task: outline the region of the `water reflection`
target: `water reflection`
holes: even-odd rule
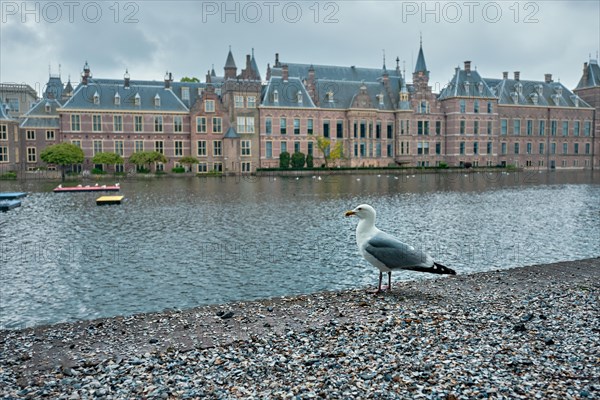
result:
[[[94,193],[51,193],[55,182],[2,182],[2,191],[24,190],[31,192],[21,207],[0,215],[0,247],[1,273],[0,326],[11,328],[55,322],[232,301],[362,286],[376,283],[377,272],[357,254],[354,239],[355,220],[343,218],[343,211],[365,201],[377,209],[379,227],[426,251],[461,273],[596,256],[600,255],[599,242],[600,178],[591,172],[567,173],[533,173],[500,174],[400,175],[361,175],[288,178],[193,178],[121,180],[125,201],[121,206],[96,207]],[[428,277],[409,272],[395,275],[395,279],[424,279]]]

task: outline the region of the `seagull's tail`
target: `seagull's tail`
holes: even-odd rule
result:
[[[445,274],[456,275],[456,271],[441,264],[434,262],[433,266],[429,267],[418,266],[404,267],[403,269],[414,271],[430,273],[439,274]]]

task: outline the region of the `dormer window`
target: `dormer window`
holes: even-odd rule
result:
[[[573,102],[575,107],[579,107],[579,97],[576,95],[572,95],[571,98],[572,102]]]
[[[554,103],[556,106],[560,105],[560,100],[561,96],[557,94],[553,94],[555,95],[552,95],[552,99]]]
[[[558,85],[556,86],[555,87],[555,92],[558,96],[562,96],[562,86]]]
[[[543,93],[543,85],[541,84],[537,84],[535,87],[535,89],[537,93],[537,94],[541,96]]]
[[[297,100],[298,104],[302,104],[303,102],[303,96],[301,91],[299,90],[297,93]]]
[[[141,102],[141,98],[139,94],[140,93],[136,93],[135,97],[134,98],[134,102],[135,106],[139,106]]]
[[[121,101],[121,100],[120,96],[118,92],[116,92],[114,98],[114,104],[116,105],[120,105]]]
[[[532,103],[535,105],[537,105],[539,100],[539,95],[536,93],[532,93],[530,97],[531,97]]]
[[[334,95],[333,90],[332,92],[331,90],[327,92],[327,98],[328,102],[333,103],[334,101]]]
[[[158,93],[157,93],[154,98],[154,103],[155,107],[160,107],[160,97]]]
[[[516,83],[514,87],[516,92],[516,93],[520,95],[522,92],[522,85],[519,81],[518,83]]]
[[[48,102],[46,102],[45,105],[45,109],[46,113],[50,113],[51,109],[50,103]]]
[[[191,100],[190,99],[190,95],[189,88],[187,87],[182,87],[182,100],[187,101]]]
[[[519,94],[516,92],[511,92],[511,97],[512,99],[514,104],[518,104],[519,98]]]
[[[469,94],[470,88],[470,84],[469,82],[465,82],[464,84],[464,88],[467,95]]]
[[[484,87],[483,82],[479,82],[478,85],[478,89],[480,94],[482,94],[484,89]]]
[[[278,103],[279,102],[279,98],[278,91],[276,88],[273,92],[273,101],[274,103]]]
[[[97,91],[96,91],[93,96],[93,101],[95,105],[98,105],[100,101],[99,95]]]

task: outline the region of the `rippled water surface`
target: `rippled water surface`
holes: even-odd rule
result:
[[[21,207],[0,215],[0,328],[11,328],[192,306],[372,285],[376,283],[378,272],[358,255],[354,235],[357,219],[343,217],[344,211],[361,203],[370,203],[377,209],[379,227],[432,254],[436,259],[462,273],[600,256],[600,174],[590,172],[568,173],[493,173],[438,175],[364,175],[311,178],[176,178],[126,180],[120,183],[126,200],[121,206],[96,206],[97,193],[53,193],[56,182],[21,181],[0,183],[0,191],[29,191]],[[422,279],[430,276],[410,272],[394,274],[395,279]]]

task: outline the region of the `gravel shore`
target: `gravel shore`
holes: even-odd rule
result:
[[[600,399],[600,258],[465,275],[445,276],[438,279],[396,283],[392,292],[375,296],[362,289],[231,304],[54,325],[16,331],[0,331],[0,398],[105,399],[281,398],[440,399],[494,398],[519,399]]]

